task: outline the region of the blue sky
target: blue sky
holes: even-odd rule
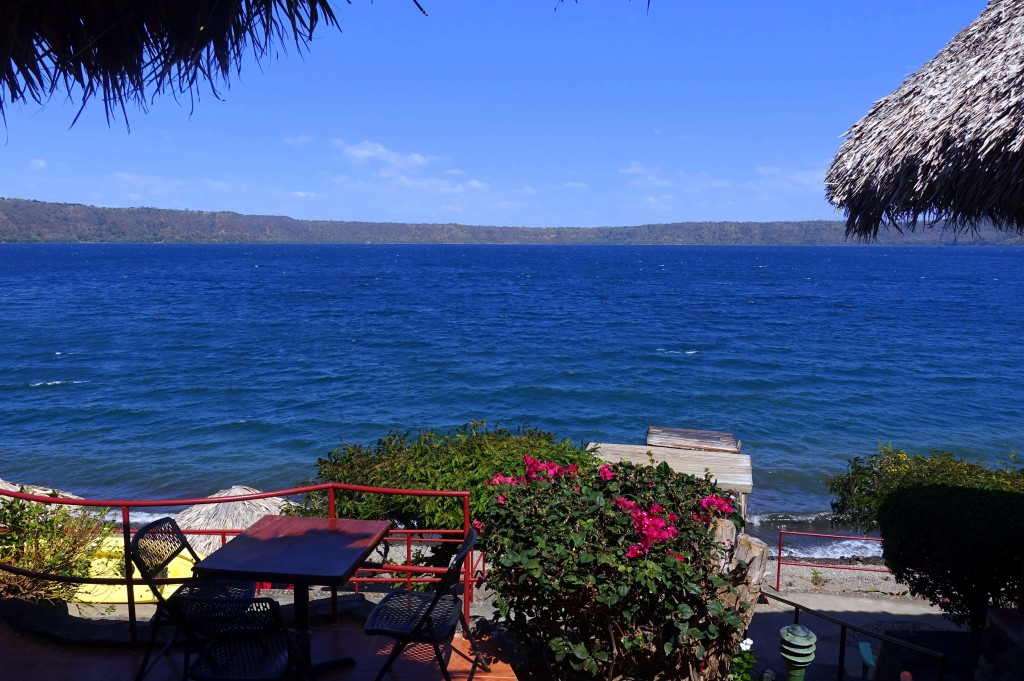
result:
[[[72,128],[78,105],[59,94],[43,107],[34,104],[9,106],[0,167],[0,196],[116,207],[139,206],[279,215],[315,219],[518,226],[611,226],[684,221],[841,219],[824,199],[823,176],[847,128],[935,54],[985,8],[985,0],[651,0],[581,0],[559,4],[554,0],[421,0],[430,16],[422,16],[411,0],[335,2],[342,31],[321,26],[306,54],[292,48],[264,64],[246,63],[219,100],[202,89],[198,102],[162,96],[145,111],[128,109],[128,122],[107,123],[100,101],[92,101]]]

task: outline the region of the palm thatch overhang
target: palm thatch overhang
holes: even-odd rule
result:
[[[7,0],[0,4],[0,87],[0,114],[5,114],[11,103],[33,100],[42,104],[60,90],[70,98],[79,98],[83,107],[93,97],[102,97],[108,119],[132,101],[145,110],[147,99],[163,93],[196,96],[198,84],[207,83],[215,97],[219,86],[228,84],[233,71],[237,72],[249,51],[259,61],[292,43],[305,49],[319,23],[338,26],[329,0],[64,0],[60,2],[33,0]]]
[[[954,37],[947,47],[888,96],[874,104],[868,114],[850,128],[826,175],[827,199],[847,215],[846,236],[876,239],[880,226],[912,230],[922,222],[928,226],[938,223],[957,232],[973,232],[986,223],[1024,235],[1024,0],[991,0],[979,17]]]
[[[176,516],[176,521],[181,528],[187,530],[244,530],[264,516],[280,514],[289,503],[287,500],[275,497],[261,498],[210,504],[200,504],[187,508]],[[193,535],[188,540],[195,550],[202,556],[208,555],[221,546],[223,540],[217,535]],[[231,497],[258,494],[259,490],[244,485],[236,485],[212,494],[207,498]]]

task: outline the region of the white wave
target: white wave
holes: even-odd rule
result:
[[[747,525],[758,526],[772,524],[784,524],[811,523],[825,521],[829,519],[831,514],[827,511],[817,511],[819,512],[797,513],[771,512],[760,514],[752,514],[747,517],[746,521]]]
[[[159,512],[155,512],[138,509],[132,509],[130,514],[131,524],[135,526],[143,525],[155,520],[166,517],[175,517],[176,513]],[[105,517],[107,521],[116,523],[120,526],[121,518],[121,510],[110,510]]]
[[[57,380],[53,381],[41,381],[28,384],[31,387],[45,387],[63,385],[75,385],[88,383],[88,381],[78,380],[66,381],[68,380]]]
[[[834,540],[826,543],[817,544],[813,546],[783,546],[783,556],[789,558],[804,558],[835,559],[855,557],[880,557],[882,553],[881,542],[860,540]],[[778,550],[773,550],[773,555]]]
[[[685,351],[687,352],[684,353],[688,355],[693,355],[698,353],[698,350],[694,349],[693,349]]]

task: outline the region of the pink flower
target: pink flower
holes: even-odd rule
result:
[[[489,480],[486,484],[492,486],[504,484],[516,485],[519,481],[516,477],[508,476],[498,473]]]
[[[655,543],[668,541],[678,536],[678,529],[670,523],[677,519],[674,513],[669,515],[673,518],[667,523],[668,517],[662,517],[663,507],[658,504],[652,504],[648,510],[642,509],[637,502],[621,497],[613,499],[614,504],[631,515],[635,531],[640,537],[640,543],[631,547],[626,556],[632,558],[646,554]]]
[[[502,505],[506,504],[507,500],[507,498],[504,494],[500,494],[497,498],[497,503],[501,505]]]
[[[599,467],[599,475],[602,480],[609,481],[615,478],[615,473],[609,465],[605,464]]]
[[[726,514],[732,514],[734,509],[732,500],[724,498],[716,494],[712,494],[701,499],[700,504],[705,510],[716,511]]]
[[[472,527],[478,532],[482,532],[484,528],[484,523],[478,519],[474,519],[472,522]]]

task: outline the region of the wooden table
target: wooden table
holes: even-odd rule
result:
[[[314,585],[338,586],[346,582],[387,534],[393,524],[389,521],[358,520],[288,516],[265,516],[193,567],[197,577],[285,583],[294,584],[294,612],[296,628],[309,631],[310,627],[309,608],[309,586]]]

